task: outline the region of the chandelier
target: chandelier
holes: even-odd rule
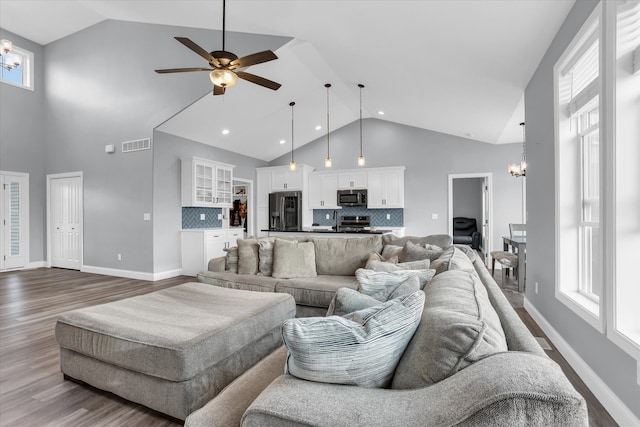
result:
[[[2,39],[0,42],[0,67],[5,69],[10,70],[21,65],[21,57],[17,55],[9,55],[13,49],[12,43],[10,40]]]
[[[526,176],[527,165],[526,158],[525,132],[525,122],[521,122],[519,126],[522,126],[523,135],[522,148],[522,155],[521,159],[520,164],[513,163],[509,165],[508,170],[511,175],[517,177]]]

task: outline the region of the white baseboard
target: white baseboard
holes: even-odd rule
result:
[[[622,427],[640,426],[640,420],[615,394],[568,343],[563,338],[532,304],[526,297],[524,300],[524,308],[531,316],[540,327],[579,376],[594,394],[617,423]]]
[[[29,262],[27,266],[24,268],[29,269],[34,269],[39,268],[46,267],[46,261],[39,261],[37,262]]]
[[[91,266],[84,265],[80,270],[83,272],[128,278],[140,280],[155,281],[178,276],[182,274],[182,270],[180,269],[157,273],[153,273],[134,271]]]

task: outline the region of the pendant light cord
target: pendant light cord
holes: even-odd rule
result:
[[[357,84],[360,89],[360,156],[362,159],[363,155],[363,140],[362,121],[362,90],[365,86],[361,84]]]
[[[329,129],[330,131],[329,125],[330,124],[329,117],[330,117],[329,110],[329,89],[332,85],[328,83],[324,85],[327,89],[327,158],[330,158],[330,144]]]
[[[290,102],[291,110],[291,163],[294,163],[294,108],[295,102]]]

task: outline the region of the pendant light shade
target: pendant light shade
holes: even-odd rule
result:
[[[289,165],[291,171],[295,171],[296,169],[296,164],[294,160],[294,108],[295,102],[291,101],[289,104],[291,108],[291,160]]]
[[[332,167],[332,160],[330,156],[330,142],[329,138],[330,129],[329,124],[330,126],[330,119],[329,121],[330,116],[329,111],[329,88],[332,86],[328,82],[325,86],[327,90],[327,156],[324,162],[325,167],[328,168]]]
[[[360,115],[359,119],[360,129],[360,155],[358,159],[357,163],[359,167],[364,167],[365,165],[365,158],[363,154],[363,129],[362,124],[363,126],[362,117],[362,90],[365,86],[361,84],[357,84],[360,90]]]

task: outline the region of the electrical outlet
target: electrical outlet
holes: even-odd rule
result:
[[[117,259],[118,261],[122,261],[122,256],[119,252],[117,255]]]
[[[223,218],[223,214],[218,214],[217,218],[219,219],[217,220],[222,220]]]
[[[432,216],[432,220],[438,220],[438,214],[436,213],[432,213],[431,218]]]
[[[386,217],[387,220],[390,220],[391,218],[391,214],[387,214]]]
[[[200,216],[200,220],[203,221],[206,219],[206,215],[203,213],[201,213]]]
[[[326,220],[330,219],[330,214],[326,214],[325,217],[325,219],[328,219]]]
[[[535,282],[535,288],[534,286],[535,294],[538,294],[538,282]]]

